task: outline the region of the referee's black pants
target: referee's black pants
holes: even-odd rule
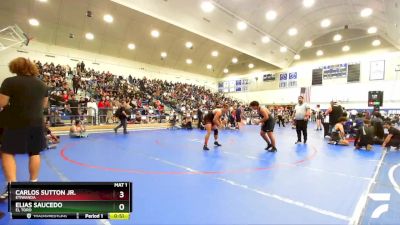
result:
[[[304,142],[308,141],[307,140],[307,121],[305,120],[296,120],[296,128],[297,136],[297,140],[301,142],[301,134],[303,131]]]

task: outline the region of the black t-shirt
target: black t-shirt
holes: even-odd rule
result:
[[[393,136],[392,138],[400,139],[400,130],[396,129],[395,127],[392,127],[388,129],[389,134],[392,134]]]
[[[332,108],[332,110],[330,114],[328,115],[330,115],[329,119],[329,123],[332,125],[336,124],[340,117],[342,116],[343,112],[343,108],[339,105],[333,105]]]
[[[75,77],[72,79],[73,85],[74,86],[78,86],[79,84],[80,78],[79,77]]]
[[[67,104],[70,106],[72,112],[78,112],[79,101],[78,100],[74,100],[70,99],[72,100],[68,100]]]
[[[125,112],[127,114],[126,108],[122,106],[121,107],[117,109],[116,114],[117,117],[122,120],[122,119],[126,119],[128,117],[122,113]]]
[[[2,126],[6,128],[21,128],[33,126],[43,126],[43,102],[45,97],[48,97],[48,90],[45,84],[36,77],[26,76],[15,76],[4,79],[0,89],[0,93],[10,97],[9,101],[9,105],[4,108],[4,112],[1,115]]]

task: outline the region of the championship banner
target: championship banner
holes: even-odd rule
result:
[[[287,86],[287,82],[288,78],[287,73],[281,73],[280,76],[279,88],[286,88]]]
[[[289,73],[289,76],[288,87],[297,87],[297,72],[293,72]]]

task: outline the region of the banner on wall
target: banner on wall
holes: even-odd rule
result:
[[[288,78],[287,73],[282,73],[278,76],[280,77],[279,88],[286,88],[287,86],[287,82]]]
[[[339,64],[324,66],[320,69],[322,69],[322,73],[323,79],[330,79],[343,78],[347,76],[348,70],[348,64],[346,63],[342,64]]]
[[[289,76],[288,87],[297,87],[297,72],[293,72],[289,73]]]
[[[218,92],[223,92],[224,88],[224,83],[222,82],[218,82]]]
[[[240,79],[238,80],[231,80],[222,82],[218,82],[218,91],[221,92],[226,93],[239,92],[248,91],[249,80],[247,79]]]
[[[274,74],[264,74],[263,77],[263,81],[267,82],[270,81],[275,81],[275,79],[276,79]]]

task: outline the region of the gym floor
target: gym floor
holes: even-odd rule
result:
[[[309,135],[308,143],[295,145],[296,132],[289,127],[283,128],[275,127],[278,153],[269,153],[264,150],[265,144],[259,135],[259,126],[247,126],[240,130],[220,130],[220,142],[223,147],[211,147],[209,152],[202,151],[203,139],[205,132],[200,130],[163,130],[131,131],[128,135],[109,133],[91,134],[85,139],[73,139],[63,135],[59,148],[43,152],[40,181],[133,181],[133,210],[130,221],[57,220],[30,220],[28,224],[277,224],[352,224],[358,222],[362,224],[398,224],[400,220],[400,189],[398,185],[400,181],[400,152],[394,151],[386,152],[379,146],[374,146],[373,151],[355,151],[352,146],[337,146],[325,144],[322,131],[315,131],[315,124],[310,124],[308,129]],[[23,181],[28,179],[27,156],[21,155],[17,157],[18,167],[18,179]],[[13,220],[7,215],[0,224],[26,224],[27,220]],[[0,211],[7,211],[7,202],[0,203]],[[0,176],[0,182],[4,183],[4,176]]]

